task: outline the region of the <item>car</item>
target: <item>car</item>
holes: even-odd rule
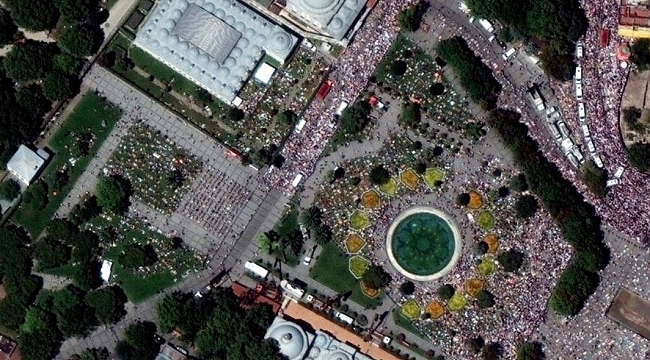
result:
[[[311,263],[312,259],[312,257],[310,256],[305,256],[303,260],[303,264],[305,265],[309,265]]]

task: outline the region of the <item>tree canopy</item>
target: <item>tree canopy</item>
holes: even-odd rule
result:
[[[494,77],[491,69],[483,63],[481,58],[475,54],[469,47],[463,38],[457,36],[443,40],[438,43],[437,51],[440,57],[450,64],[458,76],[461,84],[467,91],[469,95],[473,100],[481,103],[484,107],[488,109],[492,108],[496,100],[496,96],[501,90],[501,85]]]
[[[144,246],[137,244],[132,244],[124,248],[122,253],[118,257],[118,263],[126,268],[132,269],[136,269],[152,265],[157,261],[157,257],[155,252],[151,246]]]
[[[12,42],[18,30],[18,29],[10,15],[9,11],[3,8],[0,8],[0,46],[3,46]]]
[[[35,258],[38,262],[38,269],[49,269],[61,266],[69,262],[71,251],[70,247],[60,241],[49,236],[45,236],[32,245],[32,252]]]
[[[58,8],[61,18],[64,22],[69,23],[82,22],[92,18],[98,7],[98,2],[95,0],[55,0],[56,7]]]
[[[499,264],[503,267],[505,272],[516,272],[520,268],[523,263],[524,257],[525,255],[521,252],[511,249],[501,253],[497,257]]]
[[[66,53],[78,58],[86,57],[92,55],[97,49],[101,42],[101,39],[96,35],[94,30],[86,26],[76,25],[68,27],[63,30],[57,43],[61,50]]]
[[[384,268],[378,265],[372,264],[366,271],[362,276],[362,280],[364,284],[372,288],[380,290],[387,286],[391,282],[392,278],[390,274],[386,272]]]
[[[108,325],[115,324],[126,314],[125,305],[127,299],[122,289],[115,285],[88,292],[85,296],[85,301],[88,306],[93,309],[95,317],[101,324]]]
[[[97,203],[106,211],[117,214],[121,214],[126,212],[130,204],[129,199],[132,192],[131,186],[127,179],[117,176],[102,177],[97,185],[96,191]]]
[[[581,176],[585,184],[591,193],[600,198],[605,197],[607,190],[606,184],[607,180],[607,173],[606,169],[597,167],[594,162],[590,159],[583,164],[581,168]]]
[[[375,185],[381,185],[385,184],[389,182],[391,177],[390,172],[383,167],[384,166],[379,165],[372,168],[369,175],[370,182]]]
[[[343,133],[352,135],[363,131],[369,122],[369,115],[372,109],[366,100],[359,100],[352,105],[347,107],[342,113],[340,120],[340,128]]]
[[[408,102],[403,104],[401,113],[399,117],[400,122],[404,125],[408,127],[413,128],[419,125],[421,121],[421,116],[420,107],[416,104]]]
[[[545,360],[546,358],[542,348],[542,344],[538,342],[525,342],[519,346],[517,352],[517,360]]]
[[[4,4],[10,9],[12,17],[19,26],[32,31],[41,31],[50,29],[55,26],[59,16],[59,14],[54,1],[50,0],[4,0]]]
[[[550,76],[561,81],[570,81],[573,77],[575,68],[574,57],[575,45],[567,40],[559,39],[553,39],[543,48],[540,58],[543,70]]]
[[[123,360],[154,360],[158,353],[160,348],[158,344],[155,342],[156,326],[150,322],[137,322],[129,325],[126,329],[124,335],[124,339],[117,344],[116,351],[119,358]]]
[[[16,94],[16,99],[19,105],[23,107],[30,115],[36,118],[41,118],[51,108],[52,104],[44,95],[42,87],[36,84],[28,84],[30,85],[20,87]]]
[[[56,70],[48,74],[43,83],[43,91],[46,98],[52,101],[60,101],[65,100],[75,95],[79,89],[79,80],[75,77],[67,74],[60,70]]]
[[[514,205],[515,213],[518,218],[529,218],[533,216],[536,212],[539,206],[537,200],[534,196],[530,195],[521,195],[517,200]]]
[[[20,195],[20,186],[16,180],[12,179],[8,179],[0,183],[0,198],[6,200],[11,201]]]
[[[631,164],[635,167],[642,172],[648,172],[650,169],[650,144],[637,142],[628,147],[628,158]]]
[[[398,15],[398,21],[402,29],[413,32],[417,30],[420,26],[423,16],[428,8],[428,4],[422,1],[401,11]]]
[[[484,309],[492,307],[495,303],[494,296],[493,294],[486,290],[481,290],[477,295],[476,297],[479,308]]]
[[[24,43],[15,45],[11,51],[7,55],[4,62],[4,66],[8,76],[17,81],[26,81],[40,79],[47,76],[52,68],[52,58],[57,52],[56,46],[50,43],[29,40]]]
[[[631,60],[641,71],[646,70],[650,67],[650,39],[641,38],[643,39],[636,39],[634,43],[631,48]]]

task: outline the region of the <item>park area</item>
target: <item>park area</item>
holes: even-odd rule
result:
[[[129,179],[133,188],[134,196],[143,203],[165,213],[170,213],[175,210],[194,179],[201,170],[203,164],[196,157],[177,145],[159,131],[144,125],[133,125],[123,138],[107,163],[107,167],[111,172],[119,174]]]
[[[121,116],[121,110],[109,103],[96,93],[88,92],[83,97],[69,116],[52,138],[49,144],[55,155],[43,174],[41,179],[31,187],[43,186],[47,193],[47,201],[43,204],[27,203],[23,201],[12,217],[12,221],[24,227],[34,238],[38,237],[75,184],[110,133]]]

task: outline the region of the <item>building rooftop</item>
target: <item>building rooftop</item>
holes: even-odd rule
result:
[[[234,100],[239,91],[265,53],[282,63],[289,57],[298,42],[298,38],[252,9],[234,0],[163,0],[157,4],[136,36],[134,44],[229,104]]]
[[[286,8],[289,12],[293,13],[310,25],[315,27],[338,40],[343,39],[365,6],[366,0],[286,0]]]
[[[7,164],[7,169],[21,181],[27,185],[32,181],[45,162],[46,161],[36,153],[24,145],[20,145],[18,149]]]

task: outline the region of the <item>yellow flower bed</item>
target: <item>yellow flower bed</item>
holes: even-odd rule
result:
[[[419,177],[418,175],[414,170],[409,168],[401,173],[400,176],[402,183],[410,189],[413,189],[418,185],[419,181]]]
[[[368,297],[371,298],[376,298],[379,294],[380,291],[379,290],[366,285],[362,280],[360,283],[360,286],[363,294]]]
[[[469,208],[474,210],[479,209],[484,205],[484,201],[482,195],[481,195],[477,192],[473,190],[470,190],[469,193],[470,197],[470,201],[468,205]]]
[[[455,312],[460,311],[467,305],[467,299],[464,294],[460,293],[461,292],[456,292],[450,299],[447,304],[448,309]]]
[[[499,243],[496,235],[494,234],[489,234],[485,237],[484,241],[488,246],[488,253],[493,254],[497,252],[499,245]]]
[[[484,282],[480,279],[470,279],[466,281],[465,287],[468,294],[473,297],[476,297],[479,292],[484,289]]]
[[[419,317],[421,313],[421,309],[420,307],[414,299],[410,299],[402,306],[401,310],[401,314],[405,316],[406,318],[411,319],[415,319]]]
[[[430,314],[431,318],[436,319],[440,318],[440,317],[446,313],[445,308],[443,304],[439,301],[435,300],[430,302],[427,306],[426,311]]]
[[[361,230],[366,228],[370,226],[371,224],[370,220],[368,216],[364,211],[360,210],[355,210],[350,216],[350,225],[353,229],[357,230]]]
[[[391,178],[388,182],[379,186],[379,190],[385,194],[391,196],[395,195],[397,191],[398,187],[398,182],[395,178]]]
[[[432,189],[435,188],[435,183],[438,181],[442,181],[444,177],[444,173],[439,169],[435,168],[430,168],[432,169],[427,169],[424,174],[424,180],[428,187]]]
[[[477,221],[477,225],[481,228],[485,230],[490,230],[494,228],[495,224],[495,220],[494,216],[491,212],[486,210],[487,211],[481,211],[478,216]]]
[[[366,241],[357,234],[355,233],[350,233],[347,238],[345,243],[346,249],[349,253],[353,254],[357,253],[366,245]]]
[[[483,258],[479,264],[477,266],[478,273],[485,277],[489,276],[494,273],[496,269],[496,265],[493,257],[492,256],[488,256],[484,258]]]
[[[362,194],[361,201],[361,203],[364,208],[371,209],[375,209],[379,207],[380,205],[380,198],[378,193],[374,190],[369,190]]]
[[[370,266],[371,265],[370,261],[360,256],[355,256],[349,259],[349,270],[356,279],[360,279]]]

